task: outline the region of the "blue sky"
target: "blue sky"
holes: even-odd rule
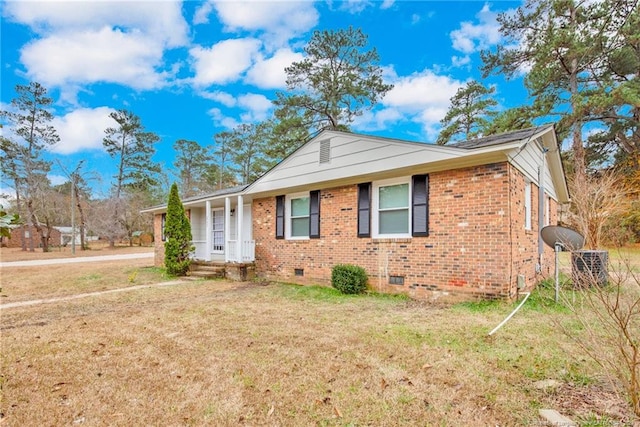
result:
[[[357,132],[424,142],[435,141],[443,117],[456,90],[470,79],[481,79],[479,50],[492,48],[501,41],[496,18],[499,12],[512,12],[522,2],[444,1],[249,1],[185,1],[2,1],[1,42],[1,109],[10,109],[15,85],[36,81],[47,87],[54,102],[54,124],[62,139],[46,156],[72,168],[83,158],[89,170],[97,170],[103,178],[93,183],[97,197],[106,192],[115,172],[115,163],[102,148],[104,129],[115,124],[107,115],[118,109],[129,109],[140,117],[144,126],[161,137],[154,160],[163,164],[169,180],[173,182],[174,142],[179,139],[195,140],[204,146],[211,144],[213,135],[242,123],[261,121],[270,116],[275,92],[285,90],[284,67],[303,58],[303,48],[313,31],[358,27],[369,36],[369,46],[377,48],[385,81],[395,86],[375,109],[364,114],[352,127]],[[497,76],[482,81],[496,87],[500,109],[529,103],[521,78],[508,82]],[[56,161],[50,176],[55,184],[66,180]],[[1,191],[10,193],[3,182]]]

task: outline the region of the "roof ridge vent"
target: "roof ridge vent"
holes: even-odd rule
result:
[[[322,164],[330,163],[331,157],[331,150],[330,139],[327,139],[319,141],[320,146],[319,151],[319,163]]]

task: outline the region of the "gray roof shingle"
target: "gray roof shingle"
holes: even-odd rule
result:
[[[466,149],[476,149],[490,146],[503,144],[525,139],[530,138],[545,129],[554,125],[545,125],[537,127],[514,131],[485,137],[461,142],[449,145],[450,147]]]

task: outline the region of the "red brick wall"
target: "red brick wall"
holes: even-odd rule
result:
[[[164,242],[162,239],[162,214],[155,214],[154,217],[153,228],[154,226],[154,264],[156,267],[160,267],[164,266]]]
[[[154,229],[154,265],[158,267],[163,267],[165,254],[164,253],[164,242],[162,239],[162,213],[154,214],[154,224],[153,222]],[[185,213],[187,218],[191,219],[191,210],[186,208]]]
[[[10,238],[3,239],[3,243],[6,247],[13,248],[17,248],[22,247],[23,228],[25,229],[28,236],[29,230],[33,239],[33,247],[38,248],[42,247],[41,233],[40,235],[34,226],[30,227],[27,225],[22,226],[11,230]],[[53,227],[49,234],[49,246],[61,246],[61,232]],[[26,236],[25,240],[27,249],[30,249],[30,238]],[[42,226],[43,231],[46,233],[46,226]]]
[[[451,300],[462,299],[514,297],[516,293],[517,274],[524,274],[529,288],[534,284],[537,259],[537,188],[532,190],[532,232],[524,232],[524,181],[522,175],[506,163],[434,173],[430,174],[429,220],[431,236],[402,239],[356,238],[357,185],[321,190],[321,238],[306,240],[275,240],[275,198],[256,199],[253,204],[254,236],[256,243],[256,269],[258,274],[270,278],[299,283],[330,283],[331,268],[337,263],[349,263],[363,266],[369,275],[369,285],[377,291],[406,293],[416,298],[445,298]],[[404,276],[404,285],[389,285],[389,275]],[[304,269],[304,277],[294,276],[294,269]],[[515,245],[509,244],[512,237]]]
[[[538,258],[539,214],[539,188],[532,184],[531,195],[531,230],[526,230],[524,226],[525,210],[524,202],[526,181],[523,175],[516,169],[511,166],[510,170],[512,218],[512,237],[513,243],[512,251],[513,267],[515,281],[511,292],[516,292],[517,278],[518,274],[524,276],[526,284],[526,290],[531,290],[537,282],[553,273],[555,259],[553,249],[543,244],[543,255],[541,259]],[[557,224],[558,212],[557,202],[551,200],[549,224]],[[547,215],[543,210],[542,214]]]

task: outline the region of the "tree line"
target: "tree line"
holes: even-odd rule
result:
[[[627,227],[623,239],[640,239],[640,39],[640,14],[637,0],[604,0],[597,2],[566,0],[531,0],[512,13],[499,15],[498,20],[504,41],[494,49],[481,52],[483,79],[498,75],[510,79],[523,76],[529,99],[514,108],[499,110],[495,97],[496,87],[471,79],[452,97],[437,143],[444,144],[554,122],[560,139],[570,141],[563,155],[573,194],[585,194],[601,175],[616,173],[612,192],[624,193],[624,202],[612,222]],[[275,94],[273,115],[261,123],[244,123],[231,130],[214,134],[211,145],[184,139],[174,141],[175,163],[181,195],[186,198],[253,181],[323,129],[349,131],[356,118],[375,106],[393,86],[383,81],[377,49],[368,46],[368,37],[359,29],[350,27],[338,30],[315,31],[304,49],[304,59],[285,68],[286,90]],[[42,152],[59,141],[48,109],[52,101],[39,83],[15,87],[18,96],[12,103],[15,112],[3,112],[19,141],[3,138],[1,150],[5,178],[16,193],[16,212],[35,226],[63,221],[53,206],[56,192],[64,199],[72,188],[79,196],[77,206],[91,212],[80,221],[94,221],[89,227],[112,242],[137,230],[151,229],[150,219],[139,214],[140,209],[166,200],[167,177],[151,159],[159,136],[146,130],[134,112],[120,110],[110,114],[115,124],[106,130],[102,146],[119,166],[108,198],[92,200],[87,182],[89,172],[80,163],[70,174],[70,184],[52,188],[46,177],[52,163],[43,160]]]

